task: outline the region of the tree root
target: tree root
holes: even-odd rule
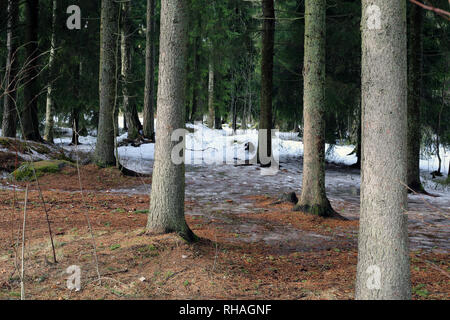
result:
[[[313,215],[318,216],[325,218],[332,218],[342,220],[348,220],[348,219],[342,216],[335,211],[331,206],[329,202],[325,206],[317,205],[303,205],[299,202],[293,207],[293,211],[299,211]]]

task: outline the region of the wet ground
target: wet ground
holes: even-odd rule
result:
[[[274,176],[261,175],[260,167],[227,165],[205,166],[188,166],[186,176],[186,221],[200,240],[192,244],[187,244],[174,234],[149,236],[145,234],[151,178],[127,177],[114,168],[100,168],[93,164],[80,167],[80,179],[76,168],[68,166],[60,172],[40,176],[39,182],[49,213],[54,236],[58,264],[52,264],[52,249],[48,239],[48,229],[40,196],[35,184],[30,184],[27,209],[26,274],[25,283],[27,298],[46,299],[314,299],[349,299],[353,297],[357,258],[357,240],[359,201],[359,171],[343,166],[327,164],[327,191],[334,209],[350,220],[325,219],[292,211],[292,204],[276,201],[280,193],[294,191],[299,194],[301,190],[301,158],[282,161],[281,170]],[[414,299],[448,299],[450,290],[448,279],[448,221],[437,212],[437,208],[443,212],[449,209],[448,193],[428,187],[441,197],[424,197],[429,203],[424,202],[419,196],[410,196],[410,235],[413,252],[410,253]],[[23,225],[22,216],[27,182],[16,182],[14,188],[10,180],[2,179],[0,185],[0,299],[20,297],[20,283],[17,274],[17,238]],[[76,264],[83,270],[82,290],[74,293],[67,289],[65,267]],[[137,161],[145,166],[142,171],[151,172],[151,161]],[[92,282],[98,276],[97,268],[105,280],[100,283]],[[93,234],[87,226],[87,216],[91,222]],[[93,253],[92,234],[97,246]],[[84,199],[80,193],[80,182],[83,187]]]
[[[317,248],[333,248],[337,239],[344,241],[346,246],[356,246],[356,231],[348,231],[328,237],[314,232],[307,232],[281,224],[272,224],[268,226],[259,219],[238,219],[241,214],[257,214],[271,209],[256,207],[249,197],[257,195],[277,198],[281,193],[294,191],[299,195],[301,191],[302,158],[289,158],[281,161],[281,168],[275,176],[261,174],[264,169],[254,166],[215,165],[211,166],[186,166],[186,200],[192,203],[186,210],[187,215],[199,216],[222,223],[224,227],[241,235],[236,241],[258,242],[262,241],[269,246],[285,251],[302,251]],[[437,250],[448,254],[450,247],[450,234],[449,225],[450,199],[449,192],[432,191],[438,197],[414,195],[408,195],[408,208],[410,244],[412,250]],[[359,216],[359,195],[360,177],[359,170],[340,165],[328,164],[326,170],[326,182],[327,194],[335,210],[350,220],[357,220]],[[120,193],[137,194],[147,193],[150,186],[143,185],[131,188],[113,190]],[[151,173],[152,160],[141,162],[141,172]]]

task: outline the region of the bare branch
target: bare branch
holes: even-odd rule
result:
[[[410,0],[410,2],[419,6],[423,8],[424,9],[434,12],[440,16],[448,20],[450,20],[450,12],[446,11],[442,9],[436,8],[430,5],[427,5],[416,0]]]

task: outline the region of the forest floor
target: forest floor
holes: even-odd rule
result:
[[[151,178],[123,177],[113,168],[100,169],[91,164],[80,167],[83,196],[80,191],[77,168],[66,167],[59,173],[48,174],[38,179],[51,221],[58,263],[54,265],[44,208],[35,183],[30,183],[27,207],[25,265],[25,291],[27,299],[353,299],[356,272],[359,201],[359,171],[344,166],[327,164],[327,192],[334,209],[350,220],[324,219],[293,211],[291,203],[277,203],[277,197],[284,192],[294,191],[299,194],[301,183],[301,158],[282,161],[280,172],[273,176],[260,175],[260,167],[227,165],[207,166],[186,166],[186,220],[200,241],[189,245],[175,235],[149,236],[144,233],[147,217]],[[439,197],[409,195],[409,231],[411,247],[411,268],[414,299],[450,299],[449,223],[447,218],[450,201],[449,192],[436,192]],[[20,243],[25,193],[25,182],[11,184],[0,178],[0,251],[0,299],[17,299],[20,295],[19,260],[20,250],[15,250],[14,243]],[[66,281],[69,275],[64,271],[71,265],[81,266],[82,289],[78,292],[67,290]],[[87,216],[92,226],[96,249],[94,254],[92,238],[88,228]],[[96,258],[101,279],[98,278]]]

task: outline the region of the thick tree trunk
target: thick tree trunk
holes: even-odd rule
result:
[[[409,23],[410,28],[409,48],[408,103],[407,118],[408,116],[407,169],[407,185],[413,190],[417,192],[425,192],[420,180],[420,171],[419,167],[420,157],[421,128],[420,119],[420,109],[422,94],[422,74],[423,44],[423,30],[424,10],[416,5],[412,4],[411,9]]]
[[[38,65],[38,58],[39,54],[38,49],[38,29],[39,1],[37,0],[26,0],[25,5],[26,26],[25,39],[26,56],[27,62],[27,67],[24,72],[24,80],[23,78],[24,87],[23,91],[24,97],[24,108],[22,114],[23,138],[27,140],[42,141],[39,131],[38,110],[38,106],[37,104],[39,91],[37,87]]]
[[[215,125],[215,116],[214,95],[214,64],[213,60],[212,47],[210,51],[208,70],[209,77],[208,80],[208,121],[207,123],[209,128],[214,129]]]
[[[171,136],[174,130],[184,128],[184,112],[187,47],[188,27],[188,0],[161,0],[161,25],[158,92],[157,106],[158,110],[157,125],[158,129],[155,146],[155,159],[152,180],[151,198],[147,226],[147,231],[153,234],[175,232],[188,241],[192,241],[196,238],[185,221],[184,212],[185,182],[185,168],[184,161],[180,164],[175,164],[171,156],[173,147],[179,143],[171,141]]]
[[[17,29],[19,10],[18,1],[14,0],[9,0],[7,10],[8,14],[7,29],[7,56],[5,78],[4,106],[2,124],[2,135],[5,137],[15,137],[17,128],[17,108],[16,104],[17,92],[17,82],[16,80],[18,63],[17,46]]]
[[[261,65],[261,98],[258,139],[257,162],[263,166],[271,166],[272,156],[272,138],[271,134],[272,124],[272,101],[273,79],[273,65],[274,45],[275,21],[274,0],[262,0],[263,25],[262,40]],[[269,161],[261,159],[260,149],[265,144],[266,155],[263,156]]]
[[[117,8],[115,0],[102,0],[101,7],[100,59],[99,96],[99,118],[97,142],[94,157],[96,163],[100,166],[108,166],[116,164],[114,149],[115,115],[114,109],[115,103],[115,70],[116,66],[115,53],[116,44],[115,40]]]
[[[155,107],[154,109],[155,81],[154,76],[156,59],[155,58],[155,0],[147,0],[147,15],[146,38],[146,63],[144,103],[143,114],[143,133],[146,138],[153,140],[155,135],[154,122],[154,115]]]
[[[52,30],[50,51],[49,58],[48,66],[49,72],[49,78],[47,88],[46,111],[46,120],[45,125],[44,140],[53,144],[54,112],[53,90],[54,72],[54,63],[56,35],[55,36],[57,1],[53,0],[52,5]]]
[[[324,117],[325,109],[325,64],[326,0],[306,0],[305,5],[305,29],[304,68],[303,72],[304,80],[304,99],[303,109],[304,129],[303,134],[304,152],[302,186],[302,192],[299,201],[295,207],[295,210],[308,212],[319,216],[328,217],[336,214],[332,208],[326,196],[325,185],[325,121]]]
[[[142,128],[138,115],[136,106],[133,99],[130,95],[129,91],[131,64],[131,48],[130,37],[132,32],[129,19],[129,15],[131,0],[121,3],[121,19],[122,17],[121,26],[121,73],[122,89],[123,103],[122,107],[127,124],[128,139],[135,139],[139,136],[139,132]]]
[[[406,0],[362,0],[362,15],[362,111],[362,158],[360,225],[358,241],[358,258],[356,288],[356,299],[411,299],[410,270],[407,225],[407,195],[405,185],[406,181],[407,129],[407,55],[406,32]]]

